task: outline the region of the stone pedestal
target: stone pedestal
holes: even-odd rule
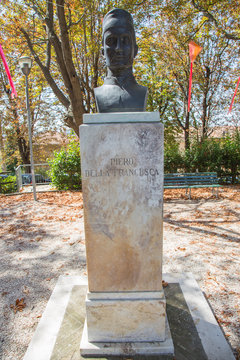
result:
[[[165,300],[162,288],[162,240],[163,174],[163,126],[159,121],[159,113],[110,113],[108,114],[84,115],[84,123],[80,128],[80,138],[84,211],[88,280],[88,292],[86,302],[86,327],[88,342],[164,342],[166,337],[165,330]],[[86,355],[86,349],[82,350]]]

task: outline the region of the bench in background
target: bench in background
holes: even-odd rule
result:
[[[200,173],[177,173],[165,174],[164,177],[164,189],[186,189],[186,195],[188,192],[189,196],[189,199],[191,199],[191,189],[194,188],[212,188],[212,193],[214,193],[214,188],[216,188],[217,190],[216,195],[218,198],[218,188],[222,185],[218,184],[218,180],[217,173],[213,172],[202,172]]]

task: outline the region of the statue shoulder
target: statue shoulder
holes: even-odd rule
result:
[[[138,84],[136,84],[137,86],[138,91],[142,94],[146,96],[148,92],[148,88],[145,86]]]
[[[142,105],[142,110],[140,111],[146,111],[146,108],[148,96],[148,88],[144,86],[140,85],[136,83],[135,87],[134,92],[137,96],[139,100],[139,101]]]
[[[102,112],[101,107],[103,100],[104,89],[105,85],[102,85],[102,86],[95,88],[94,89],[94,93],[97,109],[98,112]]]
[[[102,94],[104,87],[104,85],[101,86],[96,88],[94,88],[94,93],[95,97],[100,95],[101,94]]]

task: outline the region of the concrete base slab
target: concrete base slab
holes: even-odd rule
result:
[[[216,320],[206,300],[192,275],[188,273],[181,274],[163,274],[164,281],[168,282],[168,286],[164,290],[167,305],[166,309],[174,346],[176,360],[235,360],[232,350]],[[87,291],[87,279],[79,276],[64,276],[60,277],[44,312],[23,360],[79,360],[84,358],[80,355],[79,349],[85,318],[85,299]],[[127,358],[147,359],[167,359],[166,355],[158,356],[146,355],[148,356],[134,355]]]
[[[135,357],[139,355],[146,356],[165,356],[166,359],[173,359],[174,350],[173,343],[170,331],[168,322],[166,320],[166,337],[165,341],[157,342],[92,342],[88,342],[88,334],[86,322],[84,326],[82,340],[81,339],[80,349],[81,355],[88,358],[95,357],[115,357],[128,358]]]

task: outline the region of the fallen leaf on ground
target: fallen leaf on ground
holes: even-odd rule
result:
[[[162,281],[162,285],[164,288],[168,286],[168,282],[165,282],[163,279]]]
[[[11,309],[12,307],[12,310],[13,308],[15,315],[17,311],[22,312],[22,310],[26,307],[26,303],[23,301],[26,299],[22,298],[21,299],[17,299],[14,306],[12,303],[10,306]]]
[[[29,290],[26,286],[23,290],[23,293],[28,295],[29,294]]]
[[[85,244],[85,241],[81,239],[82,240],[78,240],[78,243]]]

